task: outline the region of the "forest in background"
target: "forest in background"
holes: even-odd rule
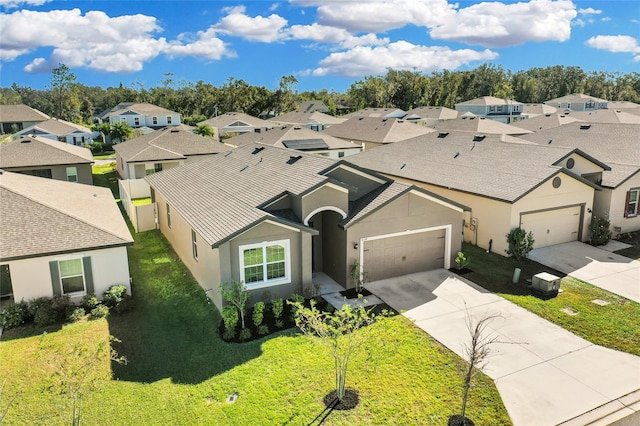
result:
[[[471,71],[442,71],[426,74],[416,71],[388,69],[385,75],[367,77],[352,84],[344,93],[324,90],[297,92],[297,78],[291,75],[282,77],[277,88],[272,90],[262,86],[254,86],[242,80],[230,78],[221,86],[217,87],[203,80],[195,82],[175,81],[171,72],[155,87],[147,88],[138,83],[130,87],[111,87],[87,86],[77,81],[71,70],[62,65],[53,72],[50,88],[40,90],[14,84],[10,87],[0,88],[0,104],[25,104],[51,116],[81,124],[91,125],[95,115],[122,102],[147,102],[180,113],[183,123],[193,125],[210,117],[228,112],[242,112],[255,116],[271,116],[292,111],[300,101],[322,100],[334,115],[367,107],[410,109],[421,106],[442,106],[453,108],[456,103],[484,96],[512,99],[524,103],[537,103],[574,93],[581,93],[611,101],[628,101],[640,103],[640,72],[627,73],[596,71],[586,72],[575,66],[554,66],[513,72],[492,64],[484,64]]]

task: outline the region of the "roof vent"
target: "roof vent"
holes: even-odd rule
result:
[[[293,164],[302,158],[301,154],[296,156],[290,156],[288,162],[287,160],[287,164]]]
[[[580,129],[583,130],[589,130],[591,126],[591,124],[582,124],[581,126],[580,124]]]
[[[444,138],[448,136],[449,134],[449,132],[439,132],[438,137],[439,138]]]
[[[173,133],[177,133],[180,131],[177,129],[171,129],[170,132]]]
[[[453,158],[455,159],[456,158],[461,154],[457,151],[454,156]]]
[[[359,117],[359,120],[363,120],[364,117]]]
[[[401,165],[400,169],[404,169],[406,167],[406,163],[403,162]]]
[[[548,144],[551,144],[553,141],[553,139],[549,139]]]
[[[20,143],[29,143],[31,142],[30,139],[26,138],[23,138]]]
[[[550,114],[545,114],[545,117],[549,117],[552,115]]]
[[[241,172],[245,170],[249,167],[249,164],[248,163],[244,163],[243,168],[240,170]]]
[[[486,136],[487,135],[474,135],[473,140],[475,142],[479,142],[484,140]]]
[[[252,152],[253,156],[254,155],[262,151],[263,149],[264,151],[264,147],[256,147]]]

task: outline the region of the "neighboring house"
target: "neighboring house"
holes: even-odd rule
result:
[[[502,134],[516,136],[531,133],[531,131],[523,128],[507,124],[481,116],[463,116],[459,118],[443,121],[434,125],[433,128],[440,132],[464,132],[484,134]]]
[[[610,109],[602,109],[591,111],[583,111],[577,112],[573,111],[568,115],[585,122],[591,123],[632,124],[640,124],[640,115],[632,114],[630,110]]]
[[[640,125],[628,124],[573,123],[524,136],[523,139],[545,146],[560,146],[579,149],[584,152],[605,162],[612,169],[603,173],[601,184],[603,190],[596,193],[593,211],[593,215],[609,219],[614,236],[622,233],[640,231],[640,208],[639,204],[640,194]],[[570,168],[568,163],[565,167]]]
[[[433,132],[433,129],[421,126],[417,126],[409,121],[392,118],[360,117],[351,117],[343,123],[334,125],[322,132],[329,135],[346,140],[358,145],[362,145],[363,150],[377,147],[386,144],[398,142],[418,136]]]
[[[517,123],[518,127],[524,129],[535,132],[552,128],[576,122],[581,122],[582,120],[578,119],[574,114],[558,113],[551,113],[536,116],[519,122]]]
[[[291,112],[274,117],[269,119],[269,121],[281,126],[291,125],[298,126],[303,126],[311,130],[317,131],[321,131],[335,124],[339,124],[347,120],[346,118],[340,117],[336,117],[322,113],[317,111],[313,112],[301,112],[297,111],[295,112]]]
[[[73,145],[80,146],[93,143],[94,132],[87,127],[55,118],[51,118],[35,125],[28,127],[17,133],[20,136],[33,135],[58,141],[67,143]]]
[[[271,129],[261,133],[246,133],[226,140],[224,144],[234,147],[255,143],[282,147],[304,152],[313,153],[332,158],[340,158],[356,154],[362,150],[361,146],[323,133],[311,130],[305,127],[293,126],[286,126],[284,127]]]
[[[360,110],[353,112],[343,116],[343,117],[348,118],[359,117],[357,118],[364,117],[387,118],[396,118],[400,119],[406,116],[407,112],[401,109],[395,108],[365,108]]]
[[[449,268],[461,246],[462,218],[464,207],[414,186],[396,182],[348,163],[318,156],[260,144],[251,144],[234,149],[229,154],[216,156],[146,177],[158,207],[159,228],[216,306],[221,307],[220,284],[234,280],[244,282],[254,299],[288,297],[293,293],[312,294],[314,272],[323,272],[345,287],[353,287],[349,272],[355,261],[359,262],[361,275],[371,281],[436,268]]]
[[[608,101],[606,100],[582,94],[571,94],[546,101],[544,104],[557,108],[562,111],[566,110],[577,111],[594,111],[600,109],[604,109],[608,108]]]
[[[0,168],[9,171],[57,180],[87,184],[92,186],[92,165],[94,161],[91,151],[86,148],[67,144],[40,137],[27,136],[0,144]]]
[[[633,110],[636,112],[640,112],[640,104],[628,101],[609,101],[608,103],[608,107],[609,109],[620,110]]]
[[[119,194],[124,208],[136,232],[140,232],[156,228],[156,206],[151,200],[151,190],[144,177],[148,175],[182,165],[194,159],[229,151],[231,148],[210,138],[193,134],[191,131],[174,128],[165,128],[143,136],[138,137],[114,146],[116,154],[116,168],[120,178],[119,185]]]
[[[441,121],[454,119],[458,118],[458,112],[450,108],[437,106],[425,106],[423,107],[415,108],[407,112],[403,119],[423,126],[432,127]]]
[[[213,117],[197,124],[205,124],[213,128],[215,137],[222,141],[223,136],[236,136],[243,133],[252,132],[258,133],[262,131],[276,127],[276,124],[244,113],[236,112],[229,112],[224,114]]]
[[[79,303],[86,294],[94,293],[101,299],[105,290],[114,285],[125,285],[130,294],[130,280],[127,253],[127,246],[134,244],[131,235],[110,190],[105,188],[44,179],[0,170],[0,213],[3,231],[0,240],[0,271],[3,279],[0,296],[17,302],[42,297],[51,297],[57,295],[68,295],[73,302]]]
[[[559,110],[557,108],[541,103],[531,103],[527,104],[524,104],[523,110],[520,116],[524,119],[530,119],[538,116],[545,115],[555,114]]]
[[[325,105],[323,101],[317,100],[312,100],[308,101],[305,101],[300,104],[297,109],[299,112],[310,113],[316,112],[325,113],[325,114],[330,112],[329,108]]]
[[[521,227],[533,233],[536,248],[575,240],[584,241],[589,239],[588,227],[594,202],[594,191],[600,189],[596,183],[607,166],[575,149],[555,147],[541,147],[513,137],[494,135],[478,135],[452,132],[430,134],[399,143],[365,151],[350,158],[356,165],[383,173],[395,179],[420,186],[432,192],[470,207],[472,215],[465,217],[464,240],[505,256],[508,247],[506,236],[512,228]],[[575,165],[571,171],[563,166],[566,160]]]
[[[49,116],[24,104],[18,104],[14,105],[0,105],[0,134],[12,134],[31,126],[49,119]]]
[[[170,126],[177,126],[181,124],[181,114],[149,103],[143,103],[123,102],[114,107],[104,111],[95,118],[99,124],[106,123],[113,124],[117,122],[124,122],[134,128],[149,127],[153,129],[158,129]]]
[[[467,112],[479,117],[486,117],[506,124],[510,124],[525,119],[521,115],[524,109],[524,104],[516,101],[488,96],[482,97],[455,104],[455,110],[462,114]]]

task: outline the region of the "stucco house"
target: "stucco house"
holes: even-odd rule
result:
[[[351,142],[362,145],[363,150],[370,149],[390,143],[394,143],[429,133],[434,132],[431,128],[416,125],[408,121],[394,118],[385,118],[362,116],[364,117],[353,117],[340,124],[333,125],[329,128],[324,130],[323,133]]]
[[[106,123],[113,124],[117,122],[124,122],[134,128],[149,127],[153,129],[157,129],[169,126],[177,126],[181,124],[181,114],[152,104],[145,103],[124,102],[102,112],[95,119],[99,124]]]
[[[525,140],[538,144],[544,147],[559,146],[579,149],[584,152],[605,162],[611,168],[603,173],[601,183],[602,191],[596,192],[593,210],[594,215],[609,219],[614,236],[621,233],[632,232],[640,230],[640,209],[638,200],[640,199],[640,125],[634,124],[622,124],[588,123],[573,123],[523,136]],[[565,164],[566,169],[571,169],[570,164]]]
[[[82,146],[93,142],[94,132],[87,127],[55,118],[52,118],[26,128],[16,134],[23,136],[33,135],[78,146]]]
[[[465,132],[485,134],[501,134],[515,136],[531,133],[531,131],[514,125],[507,124],[481,116],[463,116],[458,118],[439,122],[432,127],[439,132]]]
[[[12,105],[0,105],[0,134],[12,134],[23,129],[49,119],[49,116],[35,109],[23,104],[14,104]]]
[[[364,108],[345,115],[342,117],[349,118],[371,117],[378,118],[395,118],[400,119],[406,116],[407,112],[401,109],[397,108],[387,108],[367,107],[369,108]]]
[[[0,269],[3,280],[1,297],[17,302],[40,297],[51,297],[55,295],[67,295],[75,302],[79,302],[86,293],[95,293],[100,299],[105,290],[114,285],[125,285],[130,293],[130,280],[127,253],[127,246],[134,244],[131,235],[110,190],[105,188],[46,179],[0,170],[0,213],[3,231],[0,240]]]
[[[458,118],[458,112],[450,108],[438,106],[423,106],[407,111],[407,113],[402,119],[424,126],[432,127],[441,121],[454,119]]]
[[[559,110],[557,108],[541,103],[525,103],[521,115],[524,121],[538,116],[545,115],[555,114]],[[518,124],[520,127],[521,123]]]
[[[0,168],[9,171],[51,179],[93,185],[92,171],[93,157],[89,149],[55,141],[43,137],[25,136],[0,145]]]
[[[371,281],[433,268],[450,267],[461,244],[463,206],[417,187],[393,181],[378,174],[362,170],[348,162],[261,144],[252,144],[237,148],[227,154],[215,156],[145,177],[152,188],[152,196],[158,207],[159,228],[214,303],[221,308],[220,283],[236,280],[244,282],[255,301],[265,297],[289,297],[293,293],[307,294],[313,289],[313,272],[323,272],[345,287],[353,287],[348,271],[355,261],[359,261],[361,274]]]
[[[214,137],[221,141],[225,135],[230,137],[249,132],[254,132],[258,133],[262,131],[276,127],[276,124],[270,121],[261,119],[241,112],[229,112],[213,117],[197,124],[205,124],[211,127],[214,131]]]
[[[608,101],[606,100],[579,93],[575,93],[545,101],[544,104],[555,107],[562,111],[566,110],[577,111],[594,111],[600,109],[604,109],[608,108]]]
[[[551,113],[539,115],[517,123],[518,127],[524,129],[535,132],[561,126],[566,124],[583,121],[579,119],[573,114],[557,113]]]
[[[362,150],[361,146],[354,143],[303,127],[299,126],[285,126],[283,127],[271,129],[260,133],[246,133],[226,140],[225,144],[236,147],[257,142],[262,144],[282,147],[304,152],[313,153],[333,158],[340,158],[349,156],[357,153]]]
[[[512,228],[521,227],[534,234],[536,248],[574,240],[585,241],[589,239],[588,227],[594,203],[594,191],[601,189],[597,184],[607,166],[576,149],[537,146],[509,136],[491,135],[475,135],[467,133],[444,132],[427,135],[363,152],[349,158],[356,165],[380,172],[395,179],[422,187],[439,195],[470,207],[472,212],[465,217],[464,236],[466,241],[505,256],[507,245],[506,236]],[[573,169],[566,168],[565,163],[571,159]]]
[[[279,126],[302,126],[318,132],[323,130],[335,124],[340,124],[347,119],[343,117],[336,117],[317,111],[305,112],[307,111],[294,111],[271,118],[268,120]]]
[[[311,100],[302,102],[298,106],[297,111],[302,112],[310,113],[314,112],[329,113],[329,109],[323,101],[317,100]]]
[[[500,98],[489,96],[484,96],[455,104],[455,110],[462,114],[467,112],[479,117],[485,117],[507,124],[511,124],[525,118],[521,116],[524,109],[524,104],[513,100]]]

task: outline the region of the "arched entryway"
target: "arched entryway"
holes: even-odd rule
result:
[[[346,285],[345,281],[346,273],[344,261],[346,254],[346,233],[338,224],[346,217],[346,213],[334,207],[328,207],[328,208],[313,212],[305,219],[305,223],[309,226],[317,230],[319,234],[312,238],[312,268],[313,272],[323,272],[342,285]]]

